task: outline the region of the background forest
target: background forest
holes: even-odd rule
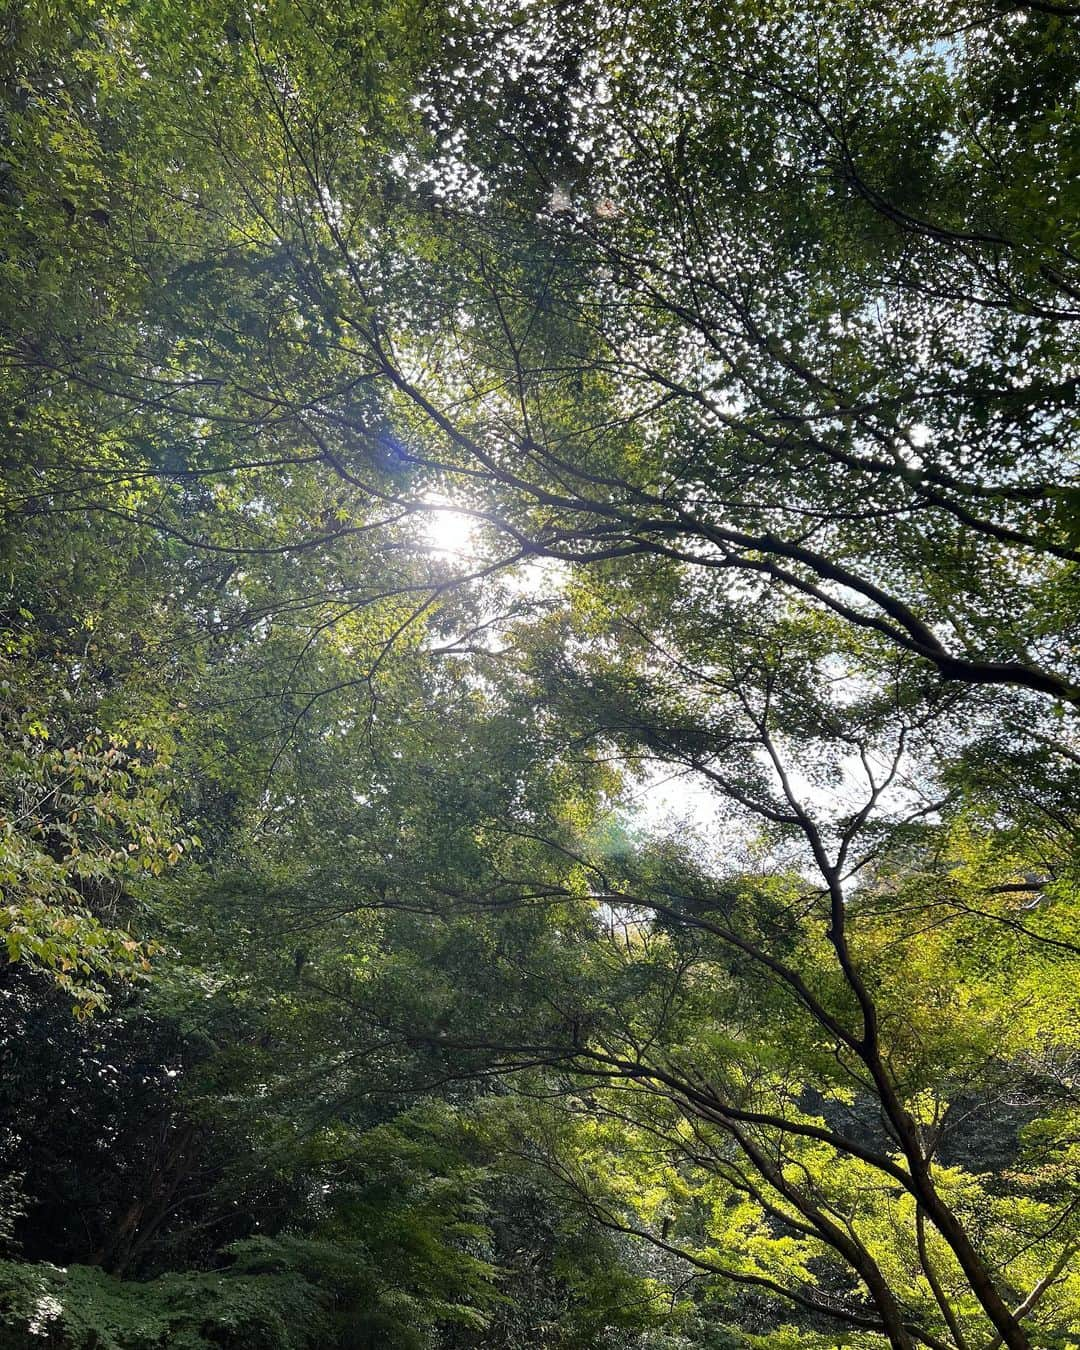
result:
[[[781,0],[25,0],[0,16],[0,510],[0,1049],[0,1343],[16,1350],[480,1350],[917,1350],[1060,1350],[1080,1346],[1080,734],[1080,487],[1076,479],[1080,297],[1080,11],[1062,2]]]

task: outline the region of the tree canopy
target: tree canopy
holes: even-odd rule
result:
[[[623,1347],[627,1350],[1059,1350],[1080,1345],[1079,573],[1080,14],[1054,3],[559,3],[243,0],[32,0],[1,18],[0,331],[3,628],[0,634],[0,1044],[0,1325],[7,1345],[69,1350]]]

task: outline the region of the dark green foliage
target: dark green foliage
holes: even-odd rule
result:
[[[223,1346],[236,1350],[299,1350],[331,1343],[325,1296],[295,1271],[253,1276],[229,1273],[167,1275],[146,1283],[122,1282],[98,1269],[75,1265],[63,1270],[45,1264],[32,1265],[0,1263],[0,1326],[4,1326],[5,1344],[25,1350],[47,1344],[89,1350],[210,1350]]]

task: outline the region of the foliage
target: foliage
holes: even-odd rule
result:
[[[0,1090],[0,1313],[8,1338],[67,1346],[737,1347],[1061,1350],[1080,1324],[1077,1081],[1078,493],[1075,475],[1080,219],[1076,14],[1059,4],[644,4],[186,3],[37,0],[0,18],[5,155],[0,163],[1,624],[0,635],[0,1040],[11,1067]]]
[[[44,1265],[29,1266],[4,1263],[2,1272],[3,1310],[8,1335],[22,1336],[8,1343],[30,1347],[58,1338],[61,1344],[107,1350],[167,1346],[195,1350],[224,1345],[295,1349],[320,1343],[317,1339],[326,1328],[316,1292],[296,1275],[262,1276],[176,1274],[143,1284],[122,1283],[101,1271],[81,1266],[62,1270]]]

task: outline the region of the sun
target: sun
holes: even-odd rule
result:
[[[427,548],[438,555],[461,559],[470,559],[475,555],[476,543],[475,521],[468,515],[454,509],[453,503],[441,498],[430,498],[425,504],[423,519],[423,537]]]

